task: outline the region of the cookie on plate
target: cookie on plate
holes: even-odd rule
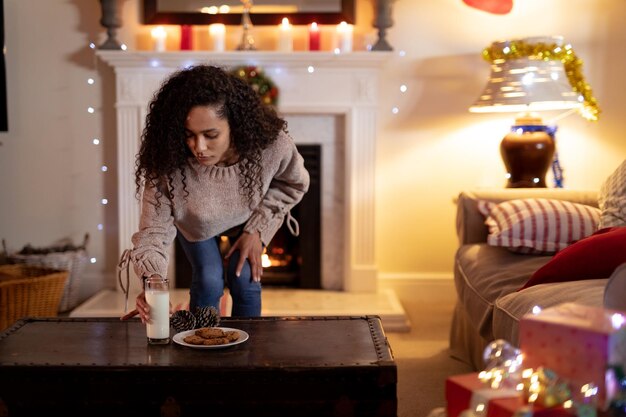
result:
[[[235,331],[226,331],[225,333],[225,337],[227,338],[229,342],[233,342],[239,339],[239,332]]]
[[[220,345],[229,343],[229,339],[228,339],[224,337],[217,337],[219,338],[214,338],[204,339],[203,344],[204,345]]]
[[[195,335],[190,335],[183,338],[184,342],[189,344],[196,345],[203,345],[205,340],[208,340],[200,336],[193,334]]]
[[[225,337],[225,334],[223,330],[218,328],[212,328],[208,327],[210,328],[202,328],[198,329],[195,331],[195,335],[199,336],[206,339],[216,338],[220,338]]]

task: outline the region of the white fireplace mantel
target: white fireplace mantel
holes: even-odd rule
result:
[[[116,81],[117,142],[119,245],[120,251],[130,246],[130,238],[138,226],[139,213],[134,191],[134,163],[149,101],[165,77],[175,70],[189,65],[205,63],[226,67],[253,65],[261,67],[277,85],[280,91],[279,110],[280,114],[326,114],[342,116],[345,123],[344,166],[345,174],[344,219],[338,223],[343,225],[342,234],[343,290],[351,292],[375,292],[377,288],[377,271],[375,247],[375,151],[380,70],[391,55],[385,52],[359,52],[344,54],[336,54],[329,52],[228,52],[218,53],[205,51],[157,52],[102,51],[96,52],[100,59],[114,68]]]

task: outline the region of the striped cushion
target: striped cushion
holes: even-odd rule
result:
[[[505,201],[499,204],[485,200],[478,200],[478,210],[487,217],[485,223],[489,229],[487,241],[488,245],[506,247],[515,252],[520,253],[549,255],[557,252],[574,242],[591,235],[597,230],[601,211],[597,208],[561,200],[551,199],[530,198]]]
[[[599,206],[602,212],[599,228],[622,226],[626,226],[626,159],[605,181],[602,185],[599,197]]]

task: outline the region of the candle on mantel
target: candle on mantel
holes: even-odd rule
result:
[[[160,52],[164,52],[166,49],[166,40],[167,34],[165,30],[162,26],[157,26],[151,30],[151,32],[153,43],[153,47],[154,51]]]
[[[289,22],[288,18],[283,18],[280,26],[279,24],[279,39],[278,50],[282,52],[290,52],[293,50],[292,31],[292,26]]]
[[[316,51],[320,50],[320,30],[316,22],[313,22],[309,27],[309,50],[312,51]]]
[[[210,36],[212,40],[213,46],[213,50],[217,52],[221,52],[225,50],[225,34],[226,28],[224,24],[218,23],[209,25],[209,30]]]
[[[191,50],[192,48],[192,26],[190,25],[181,25],[180,28],[180,50]]]
[[[353,25],[350,25],[343,21],[337,26],[338,45],[337,47],[341,53],[352,52],[352,47]]]

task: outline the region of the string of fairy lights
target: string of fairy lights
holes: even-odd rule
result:
[[[94,42],[91,42],[87,45],[93,52],[93,64],[92,73],[86,80],[87,87],[93,90],[97,85],[96,75],[97,71],[97,58],[95,52],[98,48]],[[93,146],[97,147],[103,144],[101,138],[95,135],[91,135],[90,140]],[[86,109],[88,116],[94,116],[97,114],[97,108],[93,105],[89,105]],[[100,197],[99,202],[101,206],[108,206],[109,200],[106,195]],[[105,226],[103,222],[99,222],[95,225],[98,232],[102,232],[105,230]],[[102,174],[106,174],[109,170],[108,166],[104,163],[99,168],[99,170]],[[91,256],[88,261],[92,264],[97,263],[97,257]],[[123,43],[122,50],[126,50],[128,48]],[[95,93],[90,96],[95,98]]]
[[[93,64],[92,73],[86,80],[86,85],[90,90],[98,86],[98,82],[96,77],[97,69],[97,57],[95,52],[98,48],[94,42],[90,42],[88,46],[93,52]],[[97,116],[99,112],[97,105],[90,105],[85,109],[89,117]],[[103,139],[95,135],[91,135],[90,140],[93,146],[96,147],[103,145]],[[408,87],[406,83],[399,83],[396,88],[402,94],[407,93]],[[98,199],[101,206],[106,207],[109,203],[109,199],[105,194]],[[399,104],[393,104],[390,111],[393,115],[398,115],[401,111]],[[104,175],[108,174],[109,168],[104,162],[98,169]],[[105,224],[101,221],[96,224],[96,228],[98,232],[104,232],[105,228]],[[314,65],[307,65],[306,70],[309,74],[314,74],[316,69]],[[402,50],[397,53],[398,57],[402,58],[406,56],[406,52]],[[96,256],[91,256],[89,260],[94,265],[98,260]],[[153,61],[151,66],[161,66],[157,61]],[[332,51],[336,54],[343,53],[336,48]],[[121,48],[123,51],[127,50],[127,46],[122,44]],[[95,92],[90,96],[95,97]],[[370,46],[366,47],[369,51]],[[279,68],[277,71],[281,71]]]
[[[96,47],[95,43],[91,42],[88,47],[94,52],[93,59],[94,64],[93,67],[93,71],[94,75],[88,77],[86,81],[88,86],[93,90],[97,85],[95,76],[96,70],[96,58],[95,53]],[[96,110],[94,106],[87,106],[87,113],[92,116],[96,114]],[[91,139],[92,144],[95,146],[99,146],[101,142],[100,138],[94,136]],[[104,224],[100,222],[96,225],[97,230],[101,232],[104,231]],[[102,197],[100,201],[101,204],[104,205],[108,204],[108,198]],[[94,264],[97,262],[97,258],[94,256],[90,256],[90,263]],[[105,165],[102,165],[100,169],[103,172],[107,172],[109,168]]]
[[[402,84],[397,85],[397,89],[399,89],[400,93],[405,94],[408,90],[408,86],[404,83],[400,83]],[[394,115],[398,115],[400,112],[400,108],[397,104],[393,104],[391,109],[391,113]],[[404,50],[400,50],[397,55],[400,58],[404,58],[406,57],[406,53]]]

